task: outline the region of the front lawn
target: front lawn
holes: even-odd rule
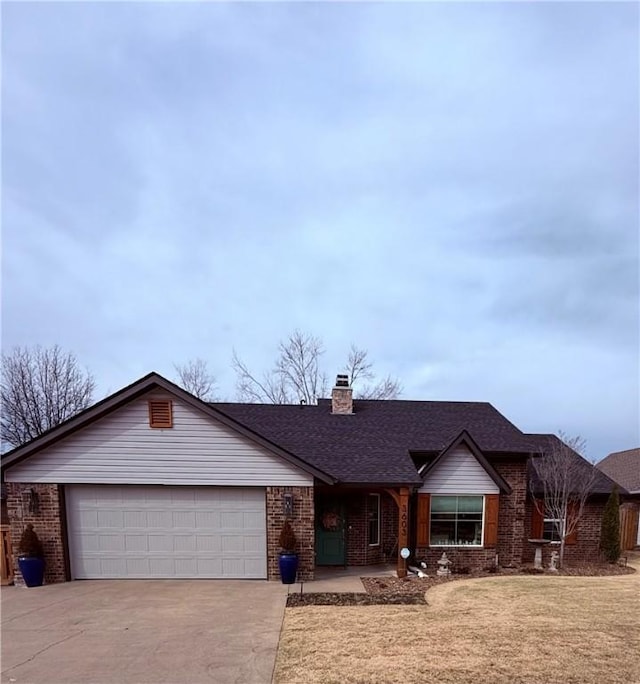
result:
[[[275,670],[276,684],[300,682],[371,683],[413,682],[519,684],[638,684],[640,680],[640,573],[608,577],[565,577],[515,576],[451,582],[434,587],[426,595],[428,606],[315,606],[287,608]]]

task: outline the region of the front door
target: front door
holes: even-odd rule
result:
[[[316,520],[315,533],[316,565],[346,565],[345,544],[345,523],[344,506],[341,500],[331,498],[318,500],[315,519]]]

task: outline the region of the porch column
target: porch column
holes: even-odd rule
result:
[[[406,487],[402,487],[397,491],[390,489],[386,490],[394,500],[398,506],[399,511],[398,520],[399,527],[398,530],[397,566],[397,575],[399,578],[406,577],[407,573],[406,568],[406,561],[401,557],[400,553],[401,549],[408,546],[409,498],[409,489]]]

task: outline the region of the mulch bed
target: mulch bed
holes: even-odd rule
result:
[[[359,605],[413,605],[426,604],[424,591],[417,593],[396,593],[392,592],[376,594],[364,593],[332,593],[328,592],[310,593],[299,593],[289,594],[287,601],[287,607],[315,605]]]
[[[634,568],[620,564],[593,564],[565,568],[555,573],[536,570],[531,566],[526,566],[519,569],[504,568],[495,572],[481,571],[464,574],[452,574],[449,578],[434,576],[420,578],[411,574],[404,578],[390,576],[361,578],[366,593],[334,593],[328,592],[290,593],[287,600],[287,607],[295,607],[313,605],[426,605],[425,592],[432,587],[446,582],[483,577],[505,576],[521,574],[531,574],[551,576],[602,576],[631,574],[635,572]]]

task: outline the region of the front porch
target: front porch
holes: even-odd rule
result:
[[[393,565],[396,572],[404,573],[404,563],[399,556],[399,549],[408,545],[409,497],[408,489],[373,488],[369,489],[356,488],[315,487],[315,578],[322,577],[324,571],[332,571],[335,578],[337,569],[342,568],[346,573],[352,570],[361,577],[363,568]]]

